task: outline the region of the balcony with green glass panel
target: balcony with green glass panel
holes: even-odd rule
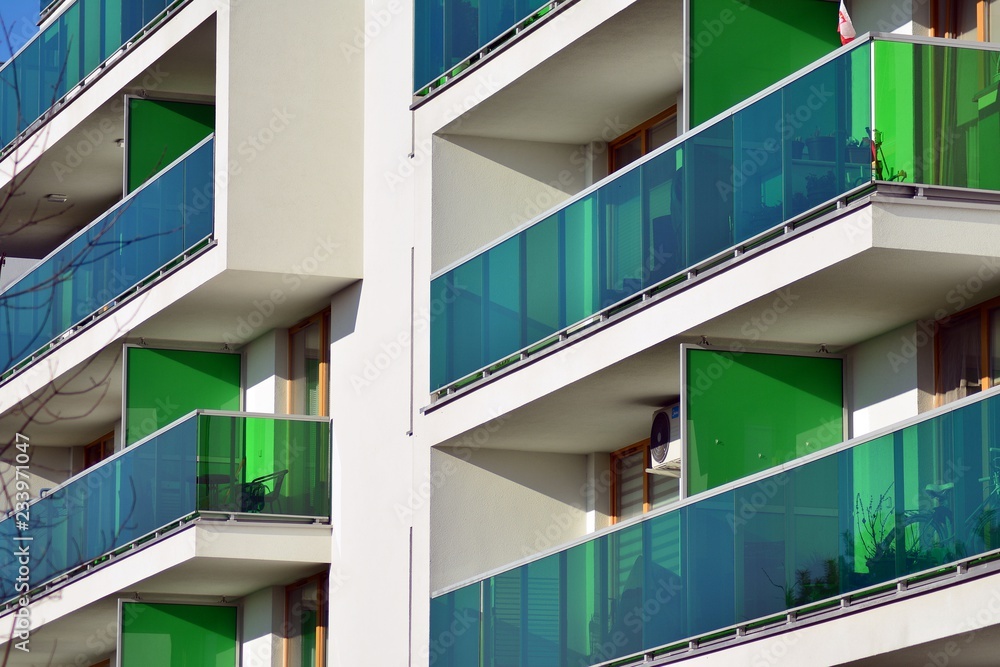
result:
[[[5,380],[74,333],[117,306],[140,288],[149,284],[162,274],[209,246],[215,231],[214,206],[214,134],[198,142],[171,164],[138,187],[112,208],[65,241],[30,270],[0,291],[0,379]]]
[[[120,556],[198,518],[209,517],[291,523],[327,523],[331,514],[330,456],[331,428],[328,418],[282,417],[208,411],[196,411],[80,474],[32,502],[20,519],[29,518],[25,526],[12,514],[0,521],[0,534],[6,547],[0,554],[0,599],[12,599],[19,560],[12,554],[18,538],[31,539],[30,586],[33,591],[63,576],[72,576]]]
[[[431,390],[438,399],[495,374],[643,300],[679,289],[704,272],[776,242],[786,233],[871,193],[903,184],[970,193],[1000,190],[998,85],[1000,56],[994,45],[877,35],[860,38],[589,188],[471,256],[434,274],[431,284]]]
[[[442,591],[432,597],[430,647],[436,665],[543,665],[562,667],[608,663],[632,655],[629,664],[643,662],[642,654],[684,649],[710,637],[741,637],[760,625],[786,623],[789,613],[841,608],[838,598],[851,594],[857,603],[865,596],[899,588],[890,582],[938,576],[945,565],[986,561],[1000,553],[1000,392],[991,390],[740,482],[733,483],[599,532],[581,540]]]

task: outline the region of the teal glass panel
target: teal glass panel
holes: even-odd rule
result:
[[[530,17],[532,13],[547,4],[549,0],[415,0],[414,69],[414,88],[418,89],[433,81],[467,58],[473,55],[483,46],[512,29],[517,22]]]
[[[689,267],[729,252],[735,245],[750,243],[794,217],[826,205],[872,179],[871,145],[867,139],[871,122],[871,45],[866,43],[799,77],[773,93],[617,173],[591,191],[549,213],[524,230],[433,280],[431,383],[436,390],[542,342],[562,330],[663,281],[683,279]],[[482,307],[483,289],[490,294],[490,307]],[[455,298],[442,298],[458,285]]]
[[[13,535],[19,532],[31,539],[30,585],[34,587],[81,566],[100,561],[108,554],[194,512],[196,508],[197,422],[193,419],[187,419],[139,446],[88,470],[29,506],[28,530],[16,531],[12,517],[0,522],[0,533]],[[14,576],[7,577],[10,568],[17,568],[15,560],[4,557],[0,562],[2,597],[6,600],[13,596]]]
[[[172,0],[77,0],[12,59],[0,68],[0,76],[3,86],[0,96],[0,147],[5,147],[87,76],[164,11]]]
[[[860,590],[1000,548],[1000,393],[758,480],[606,533],[432,600],[431,664],[572,667],[615,660]],[[469,627],[480,618],[476,640],[455,637],[451,627]]]
[[[120,630],[121,648],[118,664],[124,667],[185,667],[196,664],[206,667],[236,667],[238,663],[238,612],[236,606],[174,604],[170,603],[147,603],[124,601],[121,606]]]
[[[7,287],[0,296],[0,373],[4,373],[91,315],[112,304],[122,295],[181,254],[212,234],[214,226],[213,140],[209,140],[79,233],[24,276]]]
[[[881,144],[878,171],[882,179],[923,184],[994,190],[1000,190],[1000,53],[967,48],[876,41],[875,60],[877,80],[893,82],[876,88],[876,126]]]
[[[331,515],[330,454],[330,421],[221,415],[192,415],[76,477],[30,505],[28,530],[18,530],[14,516],[0,520],[0,534],[10,546],[18,534],[32,538],[30,584],[33,588],[82,566],[102,562],[109,554],[197,512],[215,511],[274,515],[276,521],[282,516],[324,518]],[[18,564],[12,549],[0,550],[0,595],[5,601],[13,596]]]

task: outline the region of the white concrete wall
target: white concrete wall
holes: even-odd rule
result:
[[[27,453],[30,458],[26,468],[22,473],[27,473],[28,491],[32,499],[38,497],[44,489],[52,489],[66,480],[73,474],[73,448],[33,446],[29,445]],[[14,507],[16,486],[15,482],[25,478],[17,475],[18,455],[22,453],[12,445],[5,449],[0,459],[0,484],[6,492],[0,495],[0,513]]]
[[[364,199],[363,281],[333,296],[331,320],[331,414],[333,421],[333,495],[329,667],[354,667],[375,661],[381,665],[420,665],[418,657],[429,636],[427,555],[419,555],[414,525],[420,501],[410,492],[427,474],[427,463],[414,464],[417,449],[412,438],[411,364],[413,357],[411,307],[411,256],[415,242],[413,178],[390,183],[385,176],[414,163],[411,111],[413,3],[402,0],[337,1],[322,0],[302,4],[323,7],[317,11],[300,10],[305,21],[314,22],[329,52],[324,61],[310,64],[311,88],[329,86],[337,105],[319,109],[320,116],[337,129],[336,143],[319,136],[304,138],[295,151],[311,146],[329,150],[330,160],[314,167],[325,173],[325,190],[342,187]],[[326,196],[323,207],[326,228],[334,231],[347,222],[347,215]],[[330,80],[334,73],[364,72],[363,87]],[[287,21],[287,3],[264,3],[274,5],[274,23]],[[426,292],[426,282],[417,282],[417,293]],[[336,175],[340,169],[351,172],[344,179]]]
[[[431,456],[431,533],[434,537],[431,553],[431,587],[437,590],[575,539],[587,533],[588,471],[587,456],[460,447],[433,450]]]
[[[510,231],[546,212],[583,188],[587,174],[580,163],[584,146],[461,136],[440,136],[434,138],[432,156],[434,174],[433,189],[433,233],[432,242],[433,270],[438,270],[462,258]]]
[[[241,666],[246,667],[281,667],[284,663],[284,642],[282,629],[284,614],[284,589],[280,587],[270,587],[255,592],[243,598],[240,634],[242,642],[240,649],[241,653]]]
[[[287,329],[274,329],[259,337],[247,345],[244,350],[245,368],[245,410],[249,412],[258,412],[282,414],[287,412],[288,344]]]
[[[927,35],[930,0],[854,0],[848,4],[848,9],[858,35],[868,32],[888,32],[902,34]]]
[[[220,50],[229,55],[219,72],[219,126],[227,131],[216,150],[228,162],[227,202],[228,257],[231,268],[292,274],[297,270],[308,274],[361,278],[362,213],[363,59],[346,62],[339,46],[353,36],[348,27],[357,23],[358,3],[299,0],[292,11],[285,3],[254,2],[220,3]],[[261,247],[261,238],[275,238],[275,229],[283,230],[280,242]]]
[[[37,259],[7,257],[0,271],[0,291],[4,290],[10,284],[28,272],[41,262]]]
[[[924,340],[918,337],[916,324],[910,324],[855,346],[845,352],[848,360],[849,410],[852,437],[858,437],[916,415],[919,411],[918,392],[918,359],[916,355],[916,344]],[[928,337],[924,345],[933,344]]]

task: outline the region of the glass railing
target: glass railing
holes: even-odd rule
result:
[[[61,246],[26,274],[0,292],[0,380],[22,362],[92,315],[112,306],[116,300],[156,272],[208,239],[214,231],[214,139],[210,137]]]
[[[541,15],[551,0],[480,0],[474,3],[467,0],[415,0],[414,65],[414,86],[418,93],[421,87],[436,83],[439,77],[457,74],[451,71],[488,44],[509,31],[513,33],[516,23]]]
[[[621,528],[432,599],[431,663],[438,666],[499,665],[540,665],[570,667],[600,663],[729,628],[997,549],[1000,540],[1000,393],[935,411],[915,423],[844,446],[838,451],[756,481],[697,499],[676,509]]]
[[[0,147],[5,147],[112,55],[178,0],[76,0],[55,21],[17,53],[13,59],[0,68]],[[42,11],[54,2],[42,0]]]
[[[997,102],[998,52],[965,46],[922,44],[866,38],[784,81],[753,99],[683,136],[630,167],[616,173],[508,237],[432,279],[431,386],[435,390],[461,386],[557,339],[557,335],[652,287],[684,281],[689,271],[731,255],[736,247],[750,247],[778,233],[787,222],[825,207],[880,180],[1000,190],[1000,106]]]
[[[74,478],[32,503],[25,513],[0,520],[0,595],[4,601],[13,597],[19,562],[13,551],[21,544],[30,545],[30,589],[80,568],[100,562],[123,549],[153,536],[155,532],[203,511],[267,515],[272,520],[330,517],[331,509],[330,466],[330,423],[328,419],[282,418],[236,414],[200,412],[188,416]]]

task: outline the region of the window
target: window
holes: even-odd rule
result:
[[[324,416],[328,414],[329,325],[330,310],[327,309],[293,326],[289,331],[289,414]]]
[[[667,143],[677,137],[677,126],[676,105],[641,124],[609,143],[609,173],[615,172]]]
[[[930,36],[953,38],[971,41],[1000,41],[1000,0],[930,0]]]
[[[1000,384],[1000,299],[995,299],[939,322],[936,328],[935,344],[937,405],[942,405]]]
[[[321,574],[296,583],[286,588],[285,622],[286,633],[285,648],[285,667],[321,667],[325,664],[326,646],[327,594],[328,587],[326,574]]]
[[[114,454],[114,432],[110,432],[88,445],[84,446],[84,469],[89,468],[108,458]]]
[[[650,462],[649,446],[650,440],[646,439],[611,454],[612,483],[611,502],[612,523],[631,518],[675,500],[679,497],[679,480],[673,477],[646,472]]]

